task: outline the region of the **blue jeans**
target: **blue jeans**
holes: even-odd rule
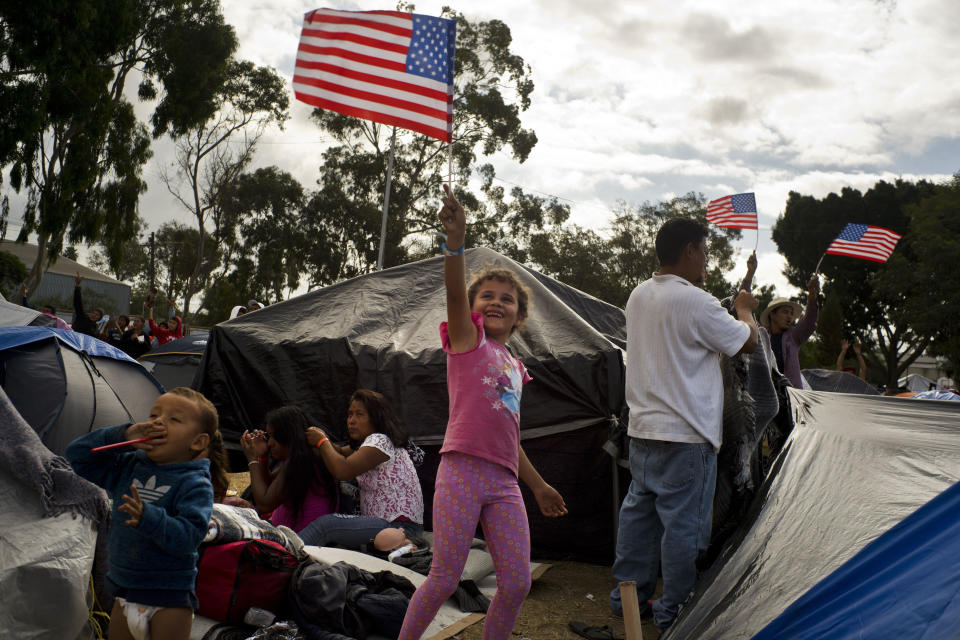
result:
[[[347,548],[358,549],[367,544],[372,544],[374,538],[381,530],[392,527],[404,529],[408,537],[415,535],[422,535],[423,531],[422,525],[411,521],[399,521],[389,522],[381,518],[369,516],[332,513],[317,518],[298,533],[306,545],[323,546],[334,545]]]
[[[618,582],[636,580],[639,603],[643,606],[654,594],[658,576],[658,567],[662,564],[663,588],[661,598],[653,602],[654,623],[662,629],[670,625],[694,588],[697,576],[696,560],[708,547],[712,521],[712,506],[716,483],[716,454],[709,443],[685,443],[631,438],[629,455],[632,478],[627,495],[620,507],[616,557],[611,574]],[[611,609],[618,612],[622,610],[619,585],[610,594]]]

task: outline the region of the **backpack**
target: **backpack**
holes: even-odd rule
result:
[[[251,539],[215,545],[204,545],[200,546],[196,592],[199,602],[198,613],[218,621],[240,625],[249,608],[256,607],[269,611],[280,617],[283,612],[291,579],[299,563],[295,555],[276,542],[256,539]]]

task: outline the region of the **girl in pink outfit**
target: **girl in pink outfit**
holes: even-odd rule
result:
[[[307,440],[307,431],[310,421],[299,407],[291,405],[272,410],[265,415],[265,431],[245,431],[241,438],[241,445],[248,462],[252,492],[257,510],[262,515],[270,513],[269,519],[276,526],[284,525],[298,533],[317,518],[335,512],[338,505],[338,484],[315,455]],[[269,457],[278,462],[273,469],[268,468]]]
[[[509,638],[530,585],[530,539],[526,512],[518,484],[518,475],[531,489],[544,516],[555,517],[568,513],[561,495],[536,472],[520,446],[519,409],[522,385],[531,379],[524,367],[504,346],[516,328],[526,319],[529,294],[509,269],[489,269],[480,274],[466,289],[464,250],[466,220],[462,207],[446,186],[439,218],[447,233],[444,270],[448,320],[439,327],[443,346],[447,354],[447,382],[450,401],[449,418],[436,479],[433,513],[434,541],[433,560],[429,576],[413,595],[398,640],[418,640],[459,583],[476,526],[479,520],[495,567],[498,588],[488,610],[483,629],[483,640],[504,640]]]

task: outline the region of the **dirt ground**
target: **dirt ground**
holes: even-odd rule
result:
[[[582,637],[568,630],[567,623],[572,620],[578,620],[592,626],[610,625],[616,638],[624,638],[623,620],[610,615],[608,595],[614,584],[608,567],[570,561],[548,563],[552,567],[534,582],[521,612],[512,636],[517,640],[571,640]],[[480,640],[482,632],[482,620],[453,636],[454,640]],[[241,493],[249,483],[248,473],[230,474],[230,488]],[[658,637],[658,632],[652,621],[643,620],[643,640],[653,640]]]
[[[551,563],[551,568],[535,581],[526,600],[513,633],[515,640],[570,640],[582,637],[568,630],[567,623],[571,620],[578,620],[592,626],[610,625],[616,638],[624,638],[623,620],[612,616],[609,609],[608,594],[614,583],[610,575],[610,567],[568,561]],[[453,637],[460,640],[481,640],[482,620]],[[655,640],[658,636],[658,632],[652,621],[643,620],[643,640]]]

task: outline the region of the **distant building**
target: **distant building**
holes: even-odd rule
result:
[[[130,286],[109,276],[100,273],[88,267],[62,256],[45,271],[39,286],[30,299],[30,305],[36,307],[35,301],[53,305],[61,312],[72,311],[75,277],[78,272],[84,277],[82,285],[84,304],[86,310],[101,306],[109,314],[128,314],[130,310]],[[7,251],[18,257],[30,270],[37,256],[38,246],[30,244],[21,244],[8,240],[0,240],[0,251]],[[19,303],[19,298],[13,301]]]
[[[913,374],[922,376],[932,381],[940,388],[951,388],[955,387],[955,382],[947,376],[946,369],[946,358],[931,356],[924,354],[916,359],[906,370],[905,376]]]

